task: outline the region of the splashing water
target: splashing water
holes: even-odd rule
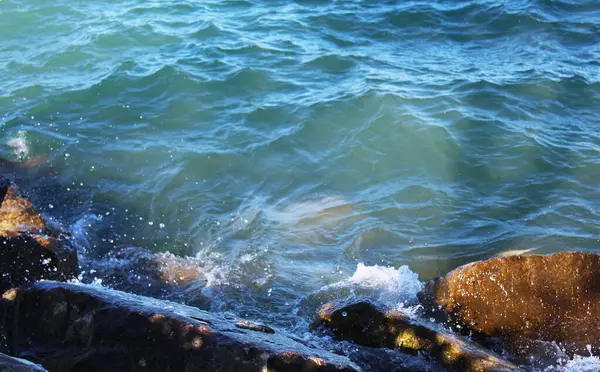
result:
[[[600,371],[600,358],[596,356],[581,356],[577,355],[571,360],[567,361],[567,363],[561,366],[553,367],[546,370],[549,371],[555,368],[561,372],[595,372]]]
[[[29,147],[27,140],[25,131],[17,131],[15,136],[7,140],[7,145],[13,150],[14,156],[19,159],[23,159],[28,157],[30,152]]]

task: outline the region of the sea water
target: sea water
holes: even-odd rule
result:
[[[205,297],[204,306],[294,329],[308,322],[321,302],[351,296],[371,297],[394,307],[414,310],[414,297],[423,282],[462,264],[511,252],[548,253],[569,249],[600,252],[600,2],[594,0],[389,1],[328,0],[84,1],[0,0],[0,124],[3,136],[1,156],[14,161],[47,153],[51,163],[33,172],[14,174],[41,211],[56,223],[69,227],[87,260],[101,259],[115,247],[136,245],[198,259],[208,265],[206,279],[182,297],[192,304]],[[585,362],[597,369],[597,359],[586,358]]]

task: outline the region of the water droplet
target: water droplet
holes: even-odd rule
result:
[[[342,316],[345,317],[348,315],[347,312],[343,311],[345,312],[342,312]]]

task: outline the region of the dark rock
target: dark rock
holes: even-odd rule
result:
[[[344,355],[346,355],[364,371],[375,372],[420,372],[443,371],[446,370],[442,365],[433,360],[427,360],[426,362],[422,356],[401,353],[394,349],[378,348],[367,347],[346,341],[337,342],[337,347],[342,346]]]
[[[353,371],[357,369],[347,358],[308,347],[283,335],[281,331],[265,332],[268,327],[253,323],[252,329],[240,328],[235,324],[244,324],[243,320],[226,318],[187,306],[93,286],[53,282],[39,282],[15,290],[4,296],[1,316],[7,333],[8,346],[12,354],[40,363],[50,371],[304,371]]]
[[[600,276],[600,255],[580,252],[563,252],[550,255],[513,256],[472,263],[458,268],[445,276],[429,282],[419,296],[426,308],[434,311],[441,309],[457,324],[488,336],[501,336],[507,341],[525,338],[533,340],[556,341],[569,352],[589,354],[587,344],[596,352],[600,350]]]
[[[414,320],[400,312],[384,312],[369,302],[365,301],[348,305],[325,305],[320,311],[314,324],[314,328],[324,328],[330,331],[337,340],[349,340],[358,344],[375,348],[399,349],[404,352],[413,353],[424,353],[434,359],[447,368],[463,371],[516,371],[518,367],[471,342],[425,323]]]
[[[0,179],[0,291],[26,283],[42,279],[59,280],[66,280],[75,277],[77,272],[77,257],[76,250],[48,229],[44,218],[37,212],[15,184],[5,179]]]
[[[25,360],[8,356],[0,353],[0,372],[45,372],[46,370],[40,366]]]

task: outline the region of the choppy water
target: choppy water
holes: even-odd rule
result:
[[[310,300],[334,285],[362,276],[370,286],[384,276],[396,295],[403,282],[419,286],[412,274],[428,280],[461,264],[517,249],[543,253],[572,249],[600,251],[600,4],[597,0],[471,1],[266,1],[84,1],[0,0],[0,122],[4,137],[3,157],[15,159],[49,152],[53,167],[18,176],[46,214],[71,227],[90,256],[101,256],[118,244],[140,244],[152,249],[199,257],[215,267],[202,293],[212,298],[209,307],[228,310],[282,324],[293,324],[315,308]],[[410,299],[400,291],[395,303]]]

